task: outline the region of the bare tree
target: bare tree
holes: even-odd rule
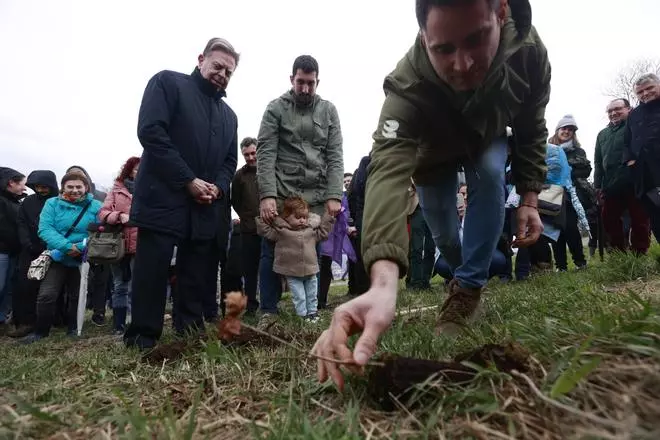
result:
[[[619,98],[627,98],[634,107],[638,104],[638,100],[634,92],[634,85],[637,79],[642,75],[648,73],[655,73],[660,75],[660,59],[654,58],[638,59],[621,70],[603,94],[614,99]]]

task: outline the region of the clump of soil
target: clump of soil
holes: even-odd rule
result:
[[[504,345],[488,344],[475,350],[457,355],[453,361],[439,361],[410,358],[387,354],[378,359],[384,365],[372,367],[368,380],[368,390],[372,398],[385,410],[394,410],[396,401],[405,402],[412,396],[415,390],[415,386],[423,383],[433,376],[436,382],[464,385],[474,379],[478,371],[474,368],[462,363],[466,362],[482,367],[496,367],[499,371],[508,372],[514,370],[525,372],[529,370],[529,353],[521,345],[514,343]]]

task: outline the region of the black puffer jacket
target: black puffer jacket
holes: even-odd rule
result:
[[[595,190],[592,183],[587,180],[591,174],[592,170],[592,166],[586,155],[586,151],[578,145],[563,147],[569,163],[571,167],[571,176],[574,187],[575,186],[578,198],[584,209],[590,223],[595,222],[597,213],[596,202],[596,197]]]
[[[35,170],[29,174],[26,185],[36,193],[25,198],[19,209],[18,216],[18,230],[21,247],[28,250],[31,255],[36,258],[46,247],[38,234],[39,220],[42,209],[48,199],[58,195],[58,186],[56,176],[52,171],[46,170]],[[36,185],[42,185],[48,187],[50,190],[49,194],[44,196],[36,192]]]
[[[5,167],[0,167],[0,253],[16,255],[20,252],[20,242],[18,238],[18,213],[20,205],[20,201],[25,195],[18,196],[7,191],[7,187],[11,179],[19,177],[24,177],[21,173],[13,169]]]

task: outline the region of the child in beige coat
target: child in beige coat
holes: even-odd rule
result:
[[[297,315],[309,321],[314,322],[318,321],[317,312],[318,294],[317,275],[319,271],[318,260],[316,249],[317,243],[326,240],[333,226],[335,218],[326,213],[322,219],[317,215],[309,212],[309,207],[306,201],[297,196],[291,196],[284,201],[282,216],[276,217],[270,226],[257,217],[257,232],[262,236],[275,242],[273,271],[286,277],[291,291],[295,308]]]

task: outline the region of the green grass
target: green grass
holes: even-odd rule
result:
[[[394,412],[384,412],[369,398],[367,378],[351,376],[342,395],[330,383],[320,384],[315,380],[315,363],[286,345],[273,348],[244,347],[232,349],[211,342],[173,362],[160,365],[145,364],[137,351],[125,349],[117,338],[103,334],[109,330],[88,326],[82,339],[73,342],[58,332],[50,339],[24,348],[7,339],[0,340],[0,438],[107,439],[233,439],[484,438],[558,439],[571,438],[660,438],[660,248],[654,247],[649,257],[639,258],[616,254],[584,271],[544,275],[519,283],[490,283],[484,299],[484,313],[469,333],[454,339],[433,336],[437,311],[414,312],[399,316],[381,342],[380,351],[412,357],[443,360],[486,343],[518,342],[531,352],[535,368],[527,375],[547,400],[543,400],[522,377],[485,369],[470,386],[458,387],[431,380],[418,387],[418,395],[425,395],[424,405],[401,405]],[[307,351],[331,315],[323,314],[323,325],[312,327],[299,323],[286,299],[280,325],[297,335],[292,342]],[[444,295],[438,280],[430,292],[400,292],[399,307],[402,311],[440,303]],[[333,287],[332,296],[341,297],[346,287]],[[173,339],[168,330],[163,342]]]

